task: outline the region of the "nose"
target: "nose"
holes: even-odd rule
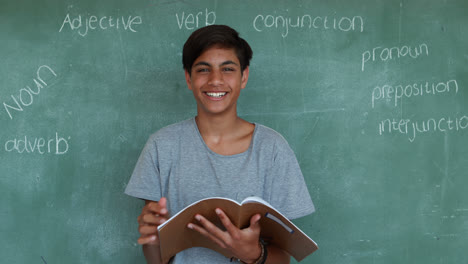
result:
[[[213,70],[210,75],[209,78],[208,84],[214,86],[218,86],[223,84],[224,82],[223,75],[221,71],[217,70]]]

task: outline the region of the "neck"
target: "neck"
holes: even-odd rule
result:
[[[199,113],[195,119],[199,130],[203,137],[208,136],[216,136],[220,137],[227,136],[234,133],[241,127],[240,125],[244,121],[236,115],[216,115],[210,116]]]
[[[206,145],[213,151],[222,155],[232,155],[244,152],[249,148],[255,127],[254,125],[238,117],[237,114],[226,115],[224,114],[208,115],[198,112],[198,116],[195,119],[200,133]]]

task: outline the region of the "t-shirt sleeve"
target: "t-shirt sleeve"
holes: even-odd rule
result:
[[[161,185],[158,160],[158,156],[156,140],[152,137],[150,137],[141,153],[131,177],[125,190],[125,194],[141,199],[157,201],[161,198]]]
[[[302,173],[294,153],[287,143],[285,141],[284,144],[279,144],[274,158],[271,173],[273,177],[272,178],[270,198],[271,204],[289,219],[295,219],[313,213],[315,209]]]

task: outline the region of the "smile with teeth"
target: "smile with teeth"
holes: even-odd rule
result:
[[[226,95],[228,93],[226,92],[206,92],[206,96],[207,95],[210,97],[216,98],[220,98]]]

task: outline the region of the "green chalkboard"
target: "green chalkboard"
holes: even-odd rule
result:
[[[243,118],[270,126],[284,135],[297,155],[318,212],[294,222],[320,244],[320,249],[302,263],[423,263],[468,264],[468,256],[464,249],[468,243],[468,63],[468,2],[463,0],[367,1],[298,1],[260,0],[256,1],[86,0],[0,0],[0,263],[143,263],[142,253],[136,242],[138,236],[136,218],[143,203],[122,194],[140,152],[149,135],[164,126],[195,115],[195,102],[185,84],[181,61],[181,46],[194,29],[211,23],[231,25],[251,43],[254,53],[249,82],[239,101],[239,113]]]

